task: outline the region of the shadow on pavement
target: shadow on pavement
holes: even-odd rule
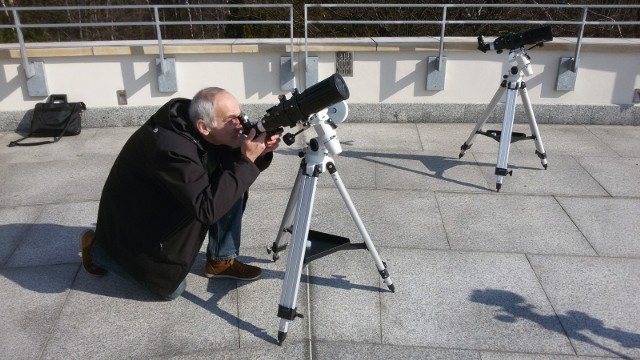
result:
[[[498,314],[494,317],[502,322],[514,323],[520,320],[526,320],[534,322],[546,329],[558,332],[572,339],[589,344],[622,358],[631,359],[627,356],[598,343],[586,334],[616,341],[624,348],[640,348],[640,334],[635,334],[616,328],[609,328],[605,326],[603,321],[592,317],[581,311],[569,310],[566,314],[548,315],[541,315],[535,311],[535,306],[528,304],[523,297],[515,293],[502,290],[492,289],[476,290],[472,292],[469,298],[472,302],[498,307]],[[557,326],[559,321],[561,325]]]

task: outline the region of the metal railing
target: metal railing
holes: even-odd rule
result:
[[[291,59],[293,59],[294,46],[293,37],[293,4],[243,4],[239,5],[223,4],[201,4],[197,5],[132,5],[110,6],[60,6],[38,7],[5,7],[3,10],[12,12],[14,25],[6,25],[0,24],[0,28],[16,29],[22,62],[28,79],[35,75],[34,65],[29,63],[22,29],[49,28],[66,28],[132,26],[154,26],[157,37],[161,69],[162,73],[166,72],[163,41],[161,26],[168,25],[240,25],[244,24],[255,25],[289,25]],[[134,9],[148,9],[153,10],[154,17],[153,21],[94,22],[68,23],[22,24],[20,20],[20,11],[61,11],[84,10],[132,10]],[[159,9],[191,9],[194,8],[216,8],[220,9],[243,8],[285,8],[289,10],[289,20],[216,20],[162,21],[159,15]],[[291,72],[295,71],[291,60]]]
[[[562,58],[564,72],[574,79],[578,68],[585,27],[598,25],[633,26],[640,25],[640,21],[596,21],[588,20],[588,15],[597,9],[640,9],[640,5],[577,5],[543,4],[304,4],[304,52],[305,72],[309,72],[308,59],[309,24],[330,25],[336,24],[355,25],[384,25],[388,24],[403,25],[435,25],[440,27],[439,47],[438,54],[433,63],[436,71],[444,73],[444,43],[446,27],[450,25],[493,24],[503,24],[516,25],[520,24],[541,25],[570,25],[578,27],[578,31],[573,58]],[[52,28],[116,27],[131,26],[154,27],[159,53],[159,73],[164,74],[168,71],[165,59],[162,26],[179,25],[289,25],[290,57],[290,73],[294,74],[294,23],[293,4],[195,4],[193,5],[158,5],[80,6],[2,7],[5,12],[11,12],[14,24],[0,24],[0,29],[15,29],[18,39],[22,64],[28,80],[33,78],[37,84],[40,77],[44,77],[43,72],[34,63],[30,63],[27,54],[27,49],[22,29]],[[154,11],[152,21],[77,22],[43,23],[22,23],[20,16],[21,12],[44,11],[104,10],[125,10],[146,9]],[[325,18],[315,19],[309,16],[310,8],[431,8],[440,10],[439,19],[429,20],[334,20]],[[210,9],[222,9],[245,8],[282,8],[288,10],[288,19],[276,20],[188,20],[165,21],[161,19],[160,9]],[[449,9],[480,9],[482,8],[505,8],[570,10],[581,12],[580,20],[553,20],[548,17],[543,20],[500,19],[496,20],[451,20],[447,18]],[[443,86],[443,75],[430,89],[440,90]]]
[[[384,24],[405,25],[410,24],[440,25],[441,29],[439,43],[438,70],[443,60],[445,31],[446,25],[453,24],[522,24],[545,25],[574,25],[579,26],[579,34],[577,38],[571,71],[576,72],[578,68],[579,57],[583,38],[585,26],[596,25],[614,25],[618,26],[635,25],[640,25],[640,21],[588,21],[587,16],[590,9],[639,9],[640,5],[566,5],[544,4],[304,4],[304,30],[305,64],[307,63],[308,53],[308,25],[313,24],[341,24],[380,25]],[[447,10],[453,8],[527,8],[550,9],[582,9],[581,21],[527,20],[447,20]],[[442,9],[440,20],[313,20],[309,18],[308,8],[438,8]]]

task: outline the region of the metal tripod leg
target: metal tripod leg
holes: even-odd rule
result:
[[[270,255],[273,251],[273,261],[277,261],[280,257],[279,252],[287,247],[286,243],[282,244],[284,234],[291,234],[293,221],[294,210],[297,204],[300,186],[303,174],[303,168],[304,162],[303,162],[298,173],[293,186],[280,227],[275,241],[271,247],[267,247],[267,251]]]
[[[381,259],[373,244],[369,235],[361,220],[357,211],[354,206],[348,193],[340,177],[334,164],[332,163],[327,163],[327,168],[353,219],[365,242],[366,246],[373,258],[376,266],[381,276],[385,283],[392,292],[395,292],[395,287],[386,268],[386,264]]]
[[[518,93],[516,89],[508,88],[505,105],[505,110],[502,129],[500,139],[497,162],[495,171],[496,179],[496,188],[498,192],[501,188],[504,176],[511,173],[508,169],[508,159],[511,141],[513,124],[515,115],[516,102]],[[517,87],[519,83],[512,83],[513,85]]]
[[[277,316],[281,318],[278,335],[278,342],[281,344],[285,339],[287,334],[289,322],[297,317],[302,317],[296,310],[297,298],[305,255],[307,239],[317,183],[317,176],[300,175],[296,182],[298,189],[296,196],[294,220],[287,263],[281,296]]]
[[[469,137],[463,144],[461,147],[461,151],[459,155],[460,159],[465,153],[472,145],[475,137],[482,128],[497,105],[506,90],[504,81],[500,87],[499,87],[491,101],[485,111],[482,118],[478,121],[475,127],[472,131]]]
[[[547,157],[543,145],[537,124],[531,103],[524,82],[519,91],[521,96],[527,118],[528,118],[530,129],[535,143],[536,149],[536,154],[540,159],[542,165],[546,171],[548,166],[547,163]]]

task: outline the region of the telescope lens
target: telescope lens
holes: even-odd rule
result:
[[[338,102],[348,99],[350,95],[347,85],[341,75],[336,73],[331,76],[307,89],[298,96],[298,105],[302,113],[306,115],[310,115]]]

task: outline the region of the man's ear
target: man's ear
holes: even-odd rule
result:
[[[210,132],[210,130],[206,125],[203,120],[197,120],[196,123],[196,127],[199,133],[200,133],[204,136],[207,136]]]

